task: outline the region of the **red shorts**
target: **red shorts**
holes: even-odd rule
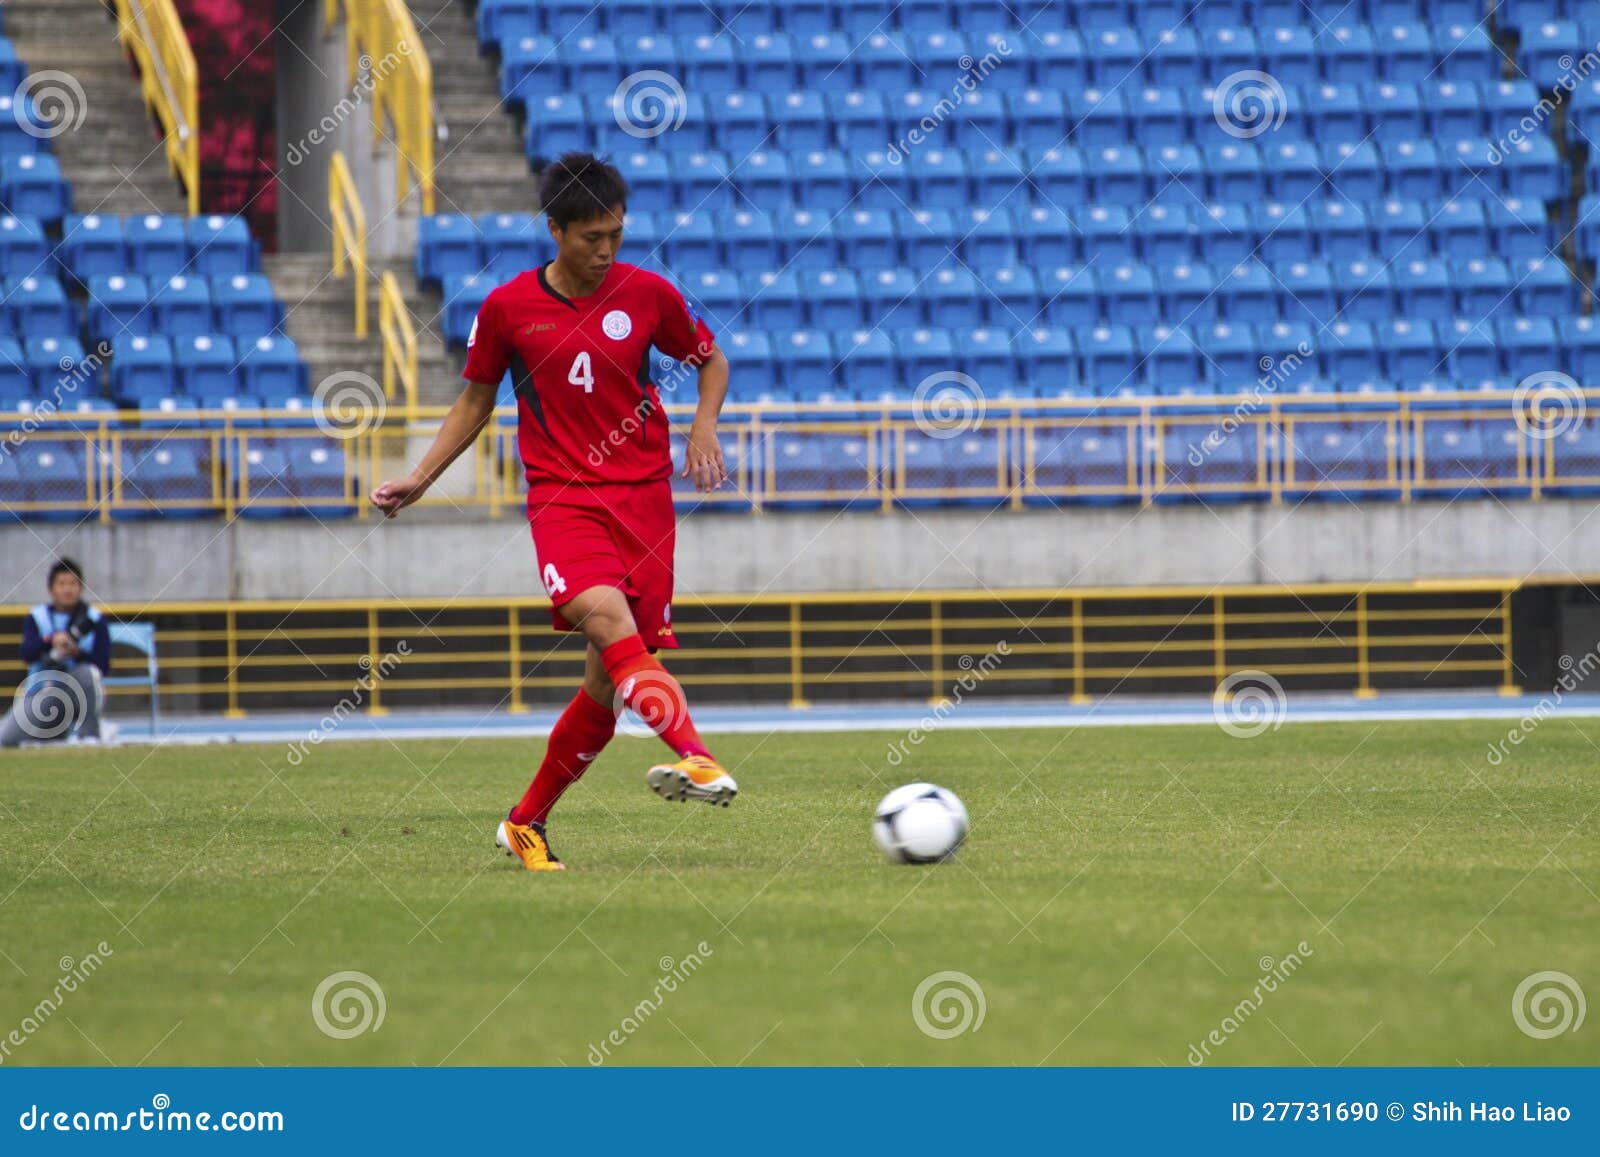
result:
[[[552,621],[558,631],[576,630],[558,610],[579,593],[597,586],[613,586],[625,593],[642,641],[650,650],[678,647],[670,620],[676,523],[670,482],[664,479],[642,483],[571,485],[537,482],[529,488],[528,513],[542,582],[552,602]]]

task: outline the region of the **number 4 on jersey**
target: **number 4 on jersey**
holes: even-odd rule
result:
[[[592,393],[594,382],[590,354],[586,351],[581,351],[577,355],[569,371],[569,383],[582,386],[586,394]]]

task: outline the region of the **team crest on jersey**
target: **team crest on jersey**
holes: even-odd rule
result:
[[[609,337],[615,340],[621,340],[626,338],[631,334],[632,328],[631,318],[624,310],[612,310],[605,315],[602,321],[603,332]]]

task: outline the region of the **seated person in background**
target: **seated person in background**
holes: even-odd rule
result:
[[[111,645],[108,624],[100,612],[83,600],[82,570],[71,559],[61,558],[50,568],[48,580],[49,601],[33,607],[23,625],[21,655],[30,672],[19,689],[11,710],[0,723],[0,747],[18,746],[21,742],[61,740],[76,732],[80,738],[98,741],[101,735],[100,716],[104,693],[101,678],[109,669]]]

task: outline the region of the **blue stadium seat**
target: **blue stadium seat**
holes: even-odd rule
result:
[[[62,176],[59,164],[52,155],[28,153],[0,156],[0,205],[7,211],[19,216],[32,216],[50,224],[61,220],[71,208],[71,186]]]
[[[897,330],[926,324],[925,302],[918,289],[919,279],[903,268],[872,270],[861,275],[860,284],[865,314],[875,326],[888,330]]]
[[[41,147],[48,134],[49,126],[39,115],[31,100],[25,99],[18,102],[10,91],[0,96],[0,156],[31,154],[43,151]]]
[[[796,328],[782,333],[774,346],[774,359],[781,383],[799,400],[814,400],[830,394],[838,386],[833,369],[835,362],[831,339],[821,331]]]
[[[213,214],[191,218],[187,222],[187,242],[192,256],[192,271],[203,276],[215,276],[252,273],[256,267],[256,247],[243,218]]]
[[[97,214],[67,216],[63,224],[63,239],[58,250],[63,266],[81,282],[87,284],[92,277],[105,274],[124,273],[129,269],[122,224],[119,218]]]
[[[438,214],[421,218],[418,224],[416,270],[419,281],[430,283],[439,282],[446,276],[475,273],[483,267],[477,225],[468,216],[452,214]]]
[[[1502,371],[1499,353],[1491,322],[1471,317],[1460,317],[1441,327],[1441,337],[1445,344],[1446,362],[1450,376],[1459,381],[1476,381],[1496,378]]]
[[[132,270],[149,278],[154,284],[184,272],[189,262],[189,249],[183,217],[149,214],[131,218],[125,224],[125,242]]]
[[[0,409],[11,409],[17,400],[30,396],[33,391],[30,376],[21,344],[14,337],[0,336]]]
[[[154,517],[205,517],[214,513],[215,494],[208,443],[205,439],[168,436],[157,440],[131,440],[123,444],[118,480],[121,501],[140,504],[132,507],[113,507],[113,517],[121,519]]]
[[[179,274],[168,277],[152,286],[150,315],[143,319],[148,322],[153,315],[153,325],[147,325],[146,332],[160,332],[178,340],[215,330],[210,289],[203,279]]]
[[[1432,321],[1443,321],[1455,317],[1457,309],[1450,270],[1444,261],[1418,257],[1412,260],[1395,262],[1392,268],[1393,280],[1399,311],[1403,316]]]
[[[834,131],[829,122],[822,92],[787,92],[781,96],[774,95],[768,104],[769,122],[772,134],[771,141],[774,146],[792,153],[828,149],[834,147]],[[873,144],[885,143],[881,138]]]
[[[86,384],[90,393],[99,393],[98,366],[85,366],[85,352],[75,336],[26,337],[24,343],[25,357],[34,394],[41,397],[52,396],[58,397]]]
[[[1572,70],[1573,63],[1593,46],[1586,44],[1576,22],[1568,20],[1552,20],[1524,26],[1519,53],[1529,79],[1542,90],[1549,90]]]
[[[190,336],[174,343],[174,357],[181,387],[187,398],[201,401],[231,396],[237,393],[238,386],[234,346],[231,339],[223,335],[208,334]]]
[[[948,330],[920,327],[896,332],[892,337],[901,366],[902,380],[912,386],[935,374],[947,372],[955,363],[955,350],[953,338]]]
[[[1217,294],[1218,278],[1208,264],[1197,262],[1180,262],[1162,268],[1157,279],[1161,294],[1160,311],[1163,318],[1197,326],[1216,319],[1222,314],[1222,304]]]
[[[798,275],[792,270],[752,272],[740,278],[740,291],[746,303],[745,313],[751,324],[772,331],[803,328],[804,324],[805,308]]]
[[[1511,272],[1505,262],[1493,257],[1476,257],[1469,260],[1455,263],[1452,270],[1457,292],[1457,306],[1459,315],[1476,321],[1490,319],[1501,313],[1515,312]]]
[[[838,331],[869,323],[872,319],[863,316],[860,289],[855,275],[847,270],[824,270],[805,273],[800,277],[801,299],[804,306],[805,325],[814,329]]]
[[[770,213],[741,209],[727,216],[723,223],[722,242],[722,259],[729,268],[760,270],[776,268],[781,262],[779,247]]]
[[[114,397],[125,406],[136,405],[139,398],[150,395],[171,395],[177,392],[177,375],[171,343],[168,338],[157,335],[136,334],[119,336],[113,340],[113,357],[111,367],[111,387]]]
[[[833,267],[837,264],[834,254],[834,229],[831,215],[804,209],[789,209],[775,213],[774,228],[782,253],[782,261],[797,271]]]
[[[443,278],[444,312],[444,333],[447,343],[453,346],[464,346],[484,300],[495,286],[489,277],[477,274],[451,274]]]
[[[765,99],[759,91],[730,91],[711,95],[706,112],[712,138],[706,142],[706,147],[713,147],[740,157],[770,144],[770,120]]]
[[[211,295],[218,329],[238,339],[251,339],[273,333],[282,321],[282,308],[275,295],[270,281],[261,274],[236,273],[229,275],[219,275],[211,278]]]
[[[115,340],[124,333],[137,332],[151,333],[156,329],[154,318],[148,315],[150,293],[145,279],[137,275],[117,273],[92,275],[88,281],[88,327],[90,335],[97,340]]]
[[[524,150],[530,158],[553,158],[569,151],[588,151],[598,147],[598,136],[594,127],[612,116],[610,109],[587,110],[583,99],[576,94],[564,93],[551,93],[526,100],[526,122],[524,126]]]
[[[248,394],[260,398],[289,396],[303,394],[307,386],[307,372],[295,343],[286,337],[262,335],[252,341],[240,340],[241,359],[239,369],[242,385]]]
[[[76,334],[77,324],[74,308],[60,282],[53,277],[27,275],[20,277],[7,277],[4,282],[4,310],[11,332],[20,336]]]
[[[14,277],[32,274],[50,275],[50,247],[39,221],[35,218],[6,214],[0,217],[0,276]]]
[[[1500,346],[1502,367],[1508,376],[1520,379],[1532,374],[1546,372],[1551,369],[1557,336],[1554,322],[1548,317],[1501,317],[1495,324],[1495,335]]]
[[[1354,382],[1382,377],[1380,360],[1371,326],[1367,322],[1341,320],[1326,327],[1318,350],[1321,372],[1334,380]]]
[[[770,340],[763,331],[736,330],[718,335],[718,343],[726,350],[730,360],[738,365],[741,383],[739,387],[741,398],[749,391],[753,400],[762,401],[773,400],[777,389],[777,378]]]
[[[537,35],[527,35],[501,42],[500,94],[506,105],[514,111],[521,111],[530,100],[573,90],[563,82],[557,59],[557,46],[554,39]]]
[[[840,383],[847,395],[858,400],[874,400],[884,390],[899,381],[896,352],[889,336],[880,329],[855,329],[837,342]]]

